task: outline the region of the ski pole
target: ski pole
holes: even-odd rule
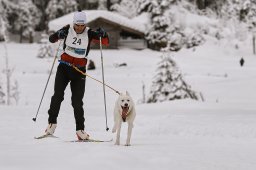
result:
[[[58,53],[61,42],[59,42],[58,48],[57,48],[53,63],[52,62],[52,66],[48,77],[43,93],[43,94],[41,98],[41,100],[37,110],[37,112],[34,118],[32,118],[32,119],[35,123],[40,109],[41,105],[43,99],[48,85],[50,78],[51,75],[54,67],[55,62],[57,58]]]
[[[102,38],[100,35],[99,39],[100,37],[100,45],[101,59],[102,74],[103,89],[104,99],[105,116],[106,124],[106,131],[108,131],[109,130],[107,120],[107,115],[106,102],[105,87],[104,72],[103,61],[102,46]]]

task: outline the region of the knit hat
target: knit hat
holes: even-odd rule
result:
[[[86,14],[84,12],[80,11],[74,13],[73,22],[75,24],[86,24]]]

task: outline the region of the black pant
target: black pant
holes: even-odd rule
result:
[[[57,119],[62,101],[64,100],[64,92],[69,82],[70,82],[70,84],[72,95],[71,99],[72,101],[72,105],[74,110],[74,114],[76,123],[76,130],[84,130],[84,121],[83,98],[85,90],[85,76],[80,73],[73,68],[67,65],[60,63],[57,69],[56,78],[55,76],[54,94],[51,99],[50,109],[48,111],[49,116],[48,121],[48,123],[57,123]],[[80,68],[81,71],[85,72],[85,68]]]

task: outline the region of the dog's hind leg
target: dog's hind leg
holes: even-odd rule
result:
[[[133,123],[130,123],[129,121],[128,125],[128,129],[127,138],[125,146],[130,146],[130,141],[133,127]]]
[[[121,123],[123,122],[120,121],[116,123],[117,125],[117,129],[116,140],[115,145],[120,145],[120,137],[121,127]]]
[[[117,129],[117,123],[115,121],[113,128],[112,129],[112,133],[115,133]]]

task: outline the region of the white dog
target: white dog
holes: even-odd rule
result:
[[[130,141],[132,132],[133,124],[136,115],[134,102],[127,91],[126,94],[120,94],[115,104],[114,113],[114,126],[112,130],[113,133],[117,132],[115,145],[120,145],[120,136],[121,126],[122,122],[127,122],[128,124],[128,132],[125,146],[130,146]]]

